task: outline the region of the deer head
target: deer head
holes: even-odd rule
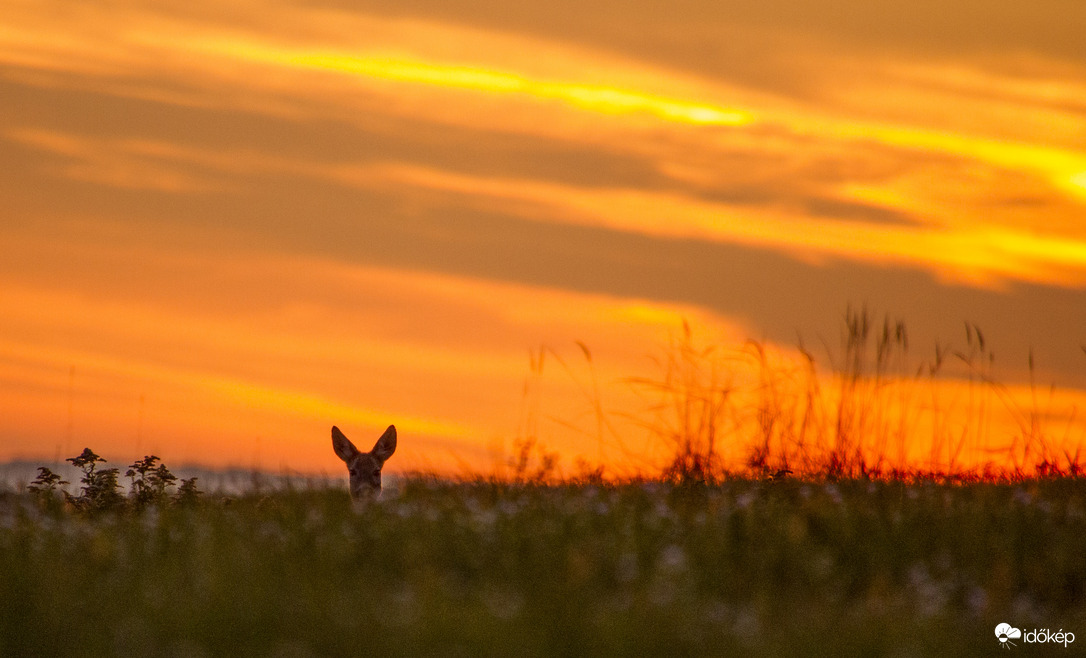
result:
[[[356,501],[364,501],[378,496],[381,490],[381,473],[384,463],[395,452],[397,441],[396,427],[390,425],[369,452],[362,452],[335,426],[331,431],[333,450],[346,463],[349,473],[349,487],[352,498]]]

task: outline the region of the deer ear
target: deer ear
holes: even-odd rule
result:
[[[397,443],[397,435],[395,427],[390,425],[376,443],[371,453],[376,458],[382,462],[386,461],[395,452]]]
[[[360,452],[354,445],[337,427],[333,426],[331,432],[333,448],[337,456],[346,462],[355,456]]]

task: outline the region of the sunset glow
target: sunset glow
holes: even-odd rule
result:
[[[651,396],[632,382],[652,380],[686,326],[699,343],[727,356],[718,366],[735,388],[726,457],[742,466],[765,388],[748,340],[775,356],[780,384],[806,386],[804,349],[814,353],[827,409],[840,408],[841,322],[848,305],[904,319],[911,335],[895,398],[881,401],[885,415],[911,419],[912,432],[891,455],[913,464],[930,462],[941,441],[971,436],[954,461],[1020,466],[1022,435],[1040,432],[1053,456],[1076,454],[1086,437],[1086,217],[1086,67],[1077,50],[1086,8],[993,2],[988,18],[930,11],[931,31],[909,32],[895,9],[854,2],[860,21],[829,22],[806,0],[779,14],[752,3],[631,6],[623,16],[574,3],[551,9],[513,6],[500,15],[469,5],[261,2],[90,5],[18,0],[0,6],[0,198],[5,202],[0,223],[0,460],[64,458],[89,445],[115,462],[154,452],[169,462],[340,473],[327,433],[334,423],[352,437],[374,436],[394,422],[402,440],[391,469],[489,472],[507,463],[516,442],[529,437],[558,454],[565,473],[600,463],[616,473],[658,468],[667,458]],[[988,371],[963,358],[977,340],[967,326],[983,329]],[[936,382],[913,375],[934,358],[958,353]],[[1018,32],[1025,11],[1048,35]]]

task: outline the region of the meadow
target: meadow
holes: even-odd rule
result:
[[[865,479],[823,480],[727,478],[715,483],[569,481],[560,483],[441,479],[414,475],[386,488],[385,499],[356,514],[342,485],[315,483],[235,496],[199,495],[174,503],[165,498],[81,511],[53,494],[7,491],[0,500],[0,655],[278,655],[970,655],[997,651],[996,624],[1086,634],[1086,481],[1076,478],[964,483]]]
[[[979,329],[967,324],[965,349],[937,346],[934,359],[911,364],[904,325],[885,321],[880,331],[864,312],[847,312],[841,355],[828,376],[801,345],[791,366],[755,342],[731,351],[697,345],[688,329],[659,361],[659,377],[630,380],[657,399],[641,423],[665,449],[666,459],[650,472],[628,475],[590,468],[564,473],[538,436],[538,410],[532,405],[505,472],[454,478],[422,474],[390,477],[381,501],[355,511],[343,480],[255,479],[249,487],[202,494],[196,480],[177,480],[155,456],[144,457],[122,473],[88,450],[70,459],[82,481],[67,486],[45,466],[31,485],[0,490],[0,655],[297,656],[350,655],[842,655],[847,656],[980,655],[1011,647],[1033,653],[1081,649],[1086,634],[1086,481],[1078,443],[1055,439],[1083,435],[1077,415],[1037,404],[1020,407],[991,374],[992,356]],[[997,412],[1009,416],[1014,433],[997,462],[971,466],[962,455],[989,441]],[[597,397],[590,400],[600,436],[611,429],[611,418]],[[994,633],[1001,623],[1024,631],[1005,646]],[[541,374],[545,353],[533,355],[533,375]]]

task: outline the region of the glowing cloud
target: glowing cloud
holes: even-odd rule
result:
[[[21,412],[0,420],[0,459],[37,450],[40,434],[63,435],[67,403],[86,401],[81,427],[92,438],[131,434],[136,401],[150,388],[156,434],[203,437],[193,459],[237,462],[256,436],[272,438],[314,470],[338,464],[325,446],[328,420],[382,428],[391,420],[423,438],[405,442],[394,466],[424,465],[427,448],[477,455],[515,431],[530,351],[545,343],[583,341],[599,382],[622,382],[684,318],[726,343],[744,340],[737,317],[755,333],[790,335],[796,315],[749,282],[769,283],[795,299],[809,295],[816,324],[862,291],[892,307],[904,299],[931,326],[935,313],[980,310],[997,319],[1011,307],[1042,311],[989,329],[1015,334],[1032,320],[1051,345],[1078,346],[1082,315],[1075,303],[1086,285],[1086,71],[1056,54],[991,56],[874,45],[869,38],[838,39],[767,14],[757,29],[713,3],[656,23],[643,2],[605,27],[592,3],[567,5],[577,30],[562,31],[534,19],[542,4],[495,17],[477,3],[458,15],[379,6],[336,11],[301,2],[72,3],[61,0],[11,0],[0,4],[0,182],[7,211],[0,240],[0,407]],[[556,430],[551,446],[582,457],[584,436]],[[556,387],[547,404],[576,410],[580,393]],[[1078,362],[1057,366],[1068,381],[1083,381]],[[528,252],[539,262],[513,262]]]
[[[302,68],[328,70],[376,79],[463,89],[481,92],[523,95],[542,100],[556,100],[576,107],[606,114],[625,114],[643,112],[661,119],[698,125],[745,125],[754,120],[749,112],[661,96],[633,89],[625,89],[574,82],[537,79],[511,71],[430,61],[400,56],[307,52],[281,47],[270,47],[242,41],[224,42],[204,41],[198,45],[204,50],[261,62],[277,63]]]

